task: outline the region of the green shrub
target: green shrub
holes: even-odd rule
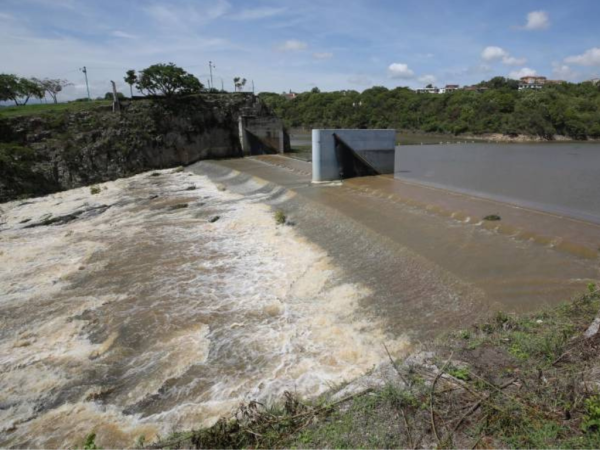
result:
[[[283,211],[279,210],[276,210],[274,214],[275,221],[277,225],[282,225],[286,223],[287,219],[287,217]]]
[[[90,187],[90,191],[91,195],[96,195],[100,193],[101,192],[101,188],[98,186],[95,185]]]
[[[586,414],[584,415],[581,427],[584,432],[593,431],[598,431],[600,428],[600,396],[595,395],[585,400],[585,404]]]
[[[96,433],[90,433],[86,438],[83,445],[83,449],[86,450],[97,450],[101,449],[97,445],[95,441],[96,437]]]

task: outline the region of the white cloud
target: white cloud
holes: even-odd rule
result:
[[[401,63],[393,63],[388,67],[388,71],[391,78],[406,79],[412,79],[415,75],[414,71],[409,68],[407,64]]]
[[[494,46],[488,46],[482,51],[481,56],[484,61],[491,62],[501,60],[503,64],[507,65],[518,66],[523,65],[527,62],[527,58],[519,58],[511,56],[509,52],[504,49],[500,47]]]
[[[508,65],[517,66],[521,66],[525,64],[526,64],[527,60],[526,58],[518,58],[510,56],[507,56],[502,59],[503,64]]]
[[[522,28],[526,30],[540,30],[548,28],[550,24],[549,17],[548,13],[544,11],[532,11],[527,14],[527,24]]]
[[[247,21],[252,20],[258,20],[276,16],[280,15],[286,11],[286,8],[262,7],[261,8],[245,9],[234,15],[230,17],[235,20]]]
[[[333,57],[333,53],[329,52],[317,52],[313,53],[313,58],[321,60],[331,59]]]
[[[562,64],[553,63],[553,68],[552,73],[554,78],[565,80],[571,80],[577,77],[578,74],[569,67],[568,65]]]
[[[481,57],[486,61],[492,61],[501,59],[509,56],[508,52],[501,48],[496,46],[487,46],[482,52]]]
[[[583,54],[579,55],[572,56],[565,58],[565,62],[568,63],[581,65],[588,66],[600,66],[600,47],[596,47],[587,50]]]
[[[418,78],[418,81],[424,84],[432,84],[436,83],[437,80],[435,76],[430,74],[426,74],[428,75],[424,75]]]
[[[135,35],[124,32],[120,30],[116,30],[110,33],[114,37],[128,39],[135,39],[138,37]]]
[[[534,76],[537,74],[536,70],[525,67],[518,70],[512,71],[509,73],[508,77],[512,79],[520,79],[521,77],[530,76]]]
[[[280,51],[296,51],[305,50],[308,46],[305,42],[297,40],[287,40],[276,47]]]

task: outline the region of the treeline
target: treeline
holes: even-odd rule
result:
[[[277,93],[263,93],[259,96],[290,127],[319,128],[391,128],[435,133],[474,134],[500,133],[513,136],[521,134],[539,136],[550,140],[557,134],[575,139],[600,138],[600,86],[591,83],[546,85],[541,91],[518,91],[518,82],[500,77],[479,84],[489,89],[482,92],[463,90],[445,94],[419,94],[407,88],[388,89],[384,87],[373,87],[362,92],[352,91],[321,92],[316,88],[291,99]]]

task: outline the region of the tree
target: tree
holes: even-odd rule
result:
[[[26,105],[29,99],[32,97],[42,98],[45,92],[37,82],[24,78],[20,78],[15,75],[9,74],[0,74],[0,101],[6,101],[10,100],[14,101],[17,106],[22,104]]]
[[[132,88],[133,86],[138,80],[135,70],[131,69],[126,72],[126,76],[124,77],[124,81],[128,84],[130,85],[130,93],[131,98],[133,97],[133,93]]]
[[[50,95],[56,105],[57,102],[57,96],[64,88],[73,84],[63,79],[52,79],[46,78],[42,80],[33,77],[32,81],[36,82],[42,89]]]
[[[172,97],[176,95],[183,95],[197,93],[203,89],[202,83],[193,75],[188,73],[183,69],[172,63],[166,64],[155,64],[141,71],[138,76],[136,85],[137,89],[150,95],[162,95],[166,97]]]
[[[0,101],[6,101],[13,100],[18,106],[17,97],[18,99],[19,80],[16,75],[8,74],[0,74]]]
[[[247,81],[244,77],[243,79],[240,77],[235,77],[234,80],[235,91],[242,91],[242,90],[245,85]]]
[[[113,100],[113,93],[111,92],[106,92],[103,98],[105,100]],[[117,98],[120,100],[125,99],[125,95],[123,93],[119,92],[117,92]]]
[[[43,88],[40,84],[33,80],[24,78],[19,79],[19,85],[21,97],[26,97],[22,105],[26,105],[31,97],[34,97],[40,99],[44,97],[45,92]]]

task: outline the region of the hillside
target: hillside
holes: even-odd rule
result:
[[[439,95],[433,94],[419,94],[407,88],[400,87],[390,90],[384,87],[373,87],[362,92],[352,91],[320,92],[316,89],[299,95],[291,100],[284,96],[272,93],[264,93],[259,95],[289,127],[364,128],[391,128],[436,133],[479,135],[494,133],[512,136],[521,135],[536,136],[550,140],[558,136],[566,136],[572,139],[583,140],[590,138],[600,138],[600,87],[591,83],[550,85],[539,91],[517,91],[518,86],[514,81],[501,78],[495,78],[487,82],[482,82],[480,86],[489,88],[484,92],[463,90]]]
[[[208,94],[178,98],[170,101],[157,99],[123,102],[121,113],[113,113],[111,102],[102,101],[8,107],[0,110],[0,202],[50,193],[136,174],[146,170],[184,165],[203,159],[241,156],[238,123],[239,115],[272,116],[270,112],[256,96],[241,93],[228,95]]]

